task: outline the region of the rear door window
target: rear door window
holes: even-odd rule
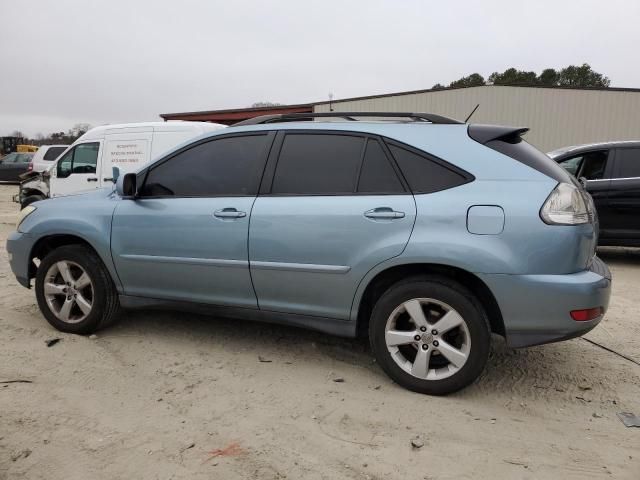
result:
[[[372,139],[368,139],[367,143],[360,174],[357,191],[360,193],[367,193],[374,194],[381,193],[385,194],[404,193],[404,189],[382,146],[378,140]]]
[[[288,133],[284,138],[277,164],[270,193],[278,195],[323,195],[350,194],[355,192],[365,139],[359,136],[334,134]]]
[[[616,169],[614,176],[614,178],[636,178],[640,177],[640,148],[623,148],[617,150],[615,159]]]

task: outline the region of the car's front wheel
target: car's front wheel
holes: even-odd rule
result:
[[[463,286],[445,277],[426,276],[406,279],[390,287],[378,300],[373,311],[369,328],[371,346],[377,361],[385,372],[397,383],[406,388],[417,392],[436,395],[448,394],[461,389],[473,382],[482,373],[488,358],[490,343],[490,332],[486,316],[477,299]]]
[[[119,305],[116,289],[106,268],[99,257],[88,247],[81,245],[70,245],[57,248],[48,254],[40,263],[36,277],[36,295],[39,307],[48,322],[58,330],[69,333],[88,334],[108,325],[115,320]]]

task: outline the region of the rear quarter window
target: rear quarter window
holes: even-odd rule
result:
[[[474,180],[472,175],[440,159],[418,150],[390,141],[386,141],[388,146],[402,173],[414,194],[431,193],[459,186]]]

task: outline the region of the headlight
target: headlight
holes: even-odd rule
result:
[[[587,202],[577,187],[568,183],[560,183],[551,193],[544,204],[540,212],[541,217],[545,223],[553,225],[573,225],[589,223],[592,217],[588,210]]]
[[[25,218],[36,210],[36,207],[34,206],[29,205],[21,210],[18,215],[16,226],[16,229],[18,229]]]

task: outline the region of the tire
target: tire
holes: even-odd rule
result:
[[[490,327],[484,310],[478,301],[466,288],[449,278],[437,276],[422,276],[408,278],[393,285],[378,299],[372,313],[369,326],[369,336],[373,354],[383,370],[392,380],[403,387],[415,392],[433,395],[445,395],[459,390],[469,385],[477,379],[485,368],[490,348]],[[433,327],[439,325],[443,328],[438,332]],[[445,322],[437,323],[450,313]]]
[[[38,305],[46,320],[54,327],[62,332],[80,334],[90,334],[111,324],[116,320],[119,308],[119,301],[116,289],[106,268],[94,251],[84,245],[69,245],[57,248],[48,254],[42,261],[37,270],[35,286]],[[90,284],[86,284],[88,278]]]
[[[32,203],[45,199],[45,197],[41,195],[30,195],[25,198],[21,204],[21,208],[24,208]]]

